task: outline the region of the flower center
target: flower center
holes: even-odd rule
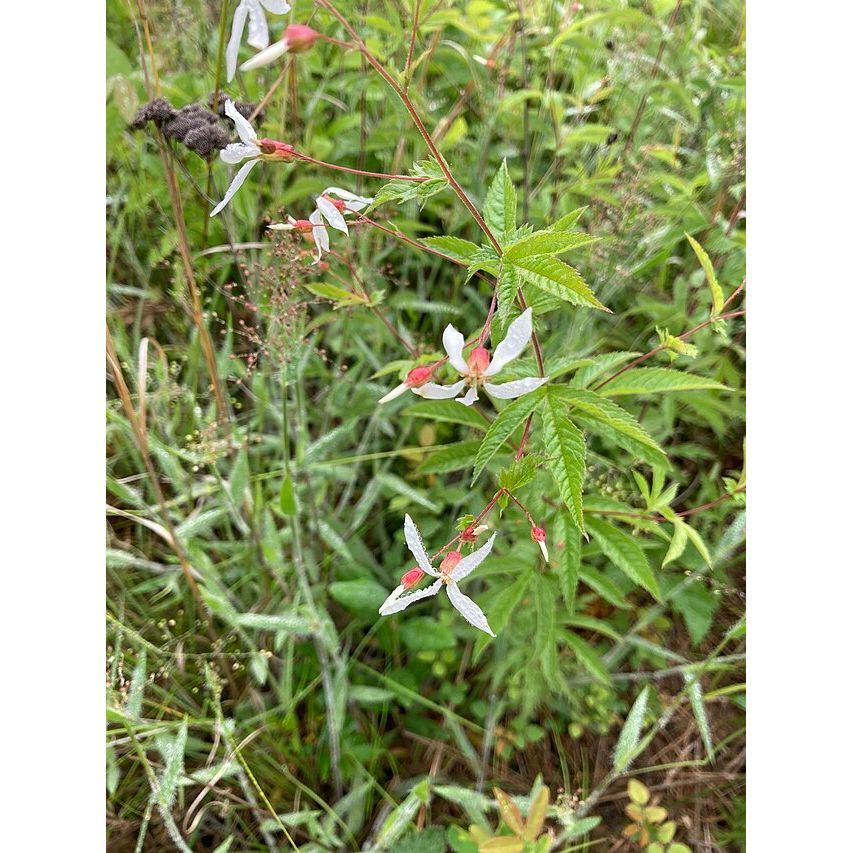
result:
[[[429,381],[433,368],[429,366],[420,366],[412,369],[407,375],[405,382],[409,387],[419,387]]]
[[[258,140],[257,144],[265,158],[278,160],[289,161],[296,159],[297,155],[294,146],[268,138],[263,138]]]
[[[332,198],[327,195],[321,196],[327,201],[331,203],[338,211],[344,212],[347,210],[346,205],[344,201]]]
[[[468,360],[468,366],[472,375],[477,376],[482,375],[489,365],[490,361],[490,356],[488,350],[482,346],[478,346],[472,350]]]
[[[451,551],[446,556],[440,565],[439,570],[445,577],[445,583],[449,577],[451,571],[455,568],[462,558],[461,552],[457,551]]]

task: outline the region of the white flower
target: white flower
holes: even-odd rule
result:
[[[247,40],[250,45],[260,50],[269,46],[269,32],[264,9],[273,14],[285,14],[290,11],[291,5],[284,0],[241,0],[235,11],[230,38],[226,50],[226,61],[227,81],[231,81],[235,75],[240,44],[247,17],[249,22],[249,35]]]
[[[223,161],[230,164],[236,164],[250,158],[239,170],[228,188],[224,197],[209,215],[216,216],[227,204],[243,183],[251,170],[261,157],[262,153],[256,133],[245,117],[237,111],[232,101],[228,99],[225,104],[225,112],[234,122],[241,141],[237,143],[230,143],[220,152],[220,156]]]
[[[309,26],[297,24],[286,27],[282,38],[277,42],[263,49],[253,57],[240,65],[240,71],[247,71],[270,64],[286,53],[300,53],[310,49],[319,34]]]
[[[309,216],[308,220],[298,220],[288,217],[288,222],[269,225],[270,230],[297,230],[306,231],[311,230],[317,251],[314,264],[318,263],[324,254],[330,251],[329,235],[325,224],[348,235],[348,228],[343,213],[348,212],[359,212],[373,202],[372,198],[362,197],[336,187],[329,187],[316,200],[317,209]],[[337,200],[331,196],[338,196]]]
[[[530,341],[532,334],[532,309],[528,308],[510,325],[505,338],[495,349],[494,356],[490,359],[488,350],[480,346],[473,349],[467,363],[463,357],[464,337],[451,323],[445,328],[442,339],[450,364],[465,378],[447,387],[431,382],[412,388],[413,393],[428,399],[448,399],[457,397],[467,385],[469,391],[458,401],[469,406],[479,399],[477,390],[480,385],[492,398],[505,399],[514,399],[535,390],[548,381],[549,377],[537,378],[532,377],[496,385],[486,380],[496,375],[504,366],[517,357]]]
[[[471,625],[494,637],[485,615],[476,603],[459,590],[458,582],[469,575],[490,554],[496,533],[480,548],[463,558],[459,551],[452,551],[447,554],[438,570],[433,568],[424,547],[420,534],[410,516],[406,514],[404,525],[404,531],[406,542],[421,571],[438,579],[430,586],[412,593],[403,594],[406,587],[402,584],[395,589],[379,609],[380,615],[388,615],[403,610],[411,603],[437,594],[443,586],[446,586],[449,599],[453,605]]]

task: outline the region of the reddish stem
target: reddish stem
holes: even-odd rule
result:
[[[390,180],[400,180],[414,182],[422,182],[429,179],[424,176],[412,176],[382,173],[375,172],[352,168],[319,160],[303,153],[299,152],[293,152],[296,157],[304,161],[331,169],[345,172],[353,174]]]

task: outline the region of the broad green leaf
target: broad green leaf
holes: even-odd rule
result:
[[[561,620],[563,624],[569,627],[592,631],[599,633],[617,642],[621,641],[622,637],[609,623],[593,617],[578,613],[569,616]]]
[[[532,256],[551,255],[559,254],[569,250],[597,242],[598,238],[592,237],[581,232],[555,231],[540,231],[515,241],[505,247],[504,256],[505,260],[511,262]]]
[[[476,480],[487,464],[503,444],[534,410],[543,398],[546,389],[538,389],[509,403],[498,415],[489,427],[483,439],[477,454],[472,479],[472,483]]]
[[[505,835],[494,837],[484,842],[479,845],[479,853],[521,853],[524,849],[524,841],[516,836]]]
[[[576,524],[584,533],[584,525],[582,491],[586,468],[586,446],[583,434],[569,419],[559,395],[551,388],[546,386],[541,406],[542,430],[550,469],[560,492],[561,499],[566,503]]]
[[[714,756],[714,749],[710,727],[704,703],[701,686],[694,673],[688,670],[684,676],[689,699],[697,724],[698,729],[708,758],[713,762]]]
[[[578,660],[587,671],[596,679],[606,685],[610,685],[610,676],[608,671],[597,652],[585,641],[570,631],[564,638],[566,643],[570,646]]]
[[[509,491],[514,492],[522,488],[529,483],[535,478],[537,465],[540,461],[538,457],[525,456],[520,459],[514,459],[509,468],[502,471],[498,476],[498,482],[501,487]]]
[[[359,684],[355,685],[350,685],[348,691],[348,699],[355,702],[367,705],[379,705],[387,703],[396,699],[396,694],[392,691],[382,688]]]
[[[632,537],[613,525],[596,518],[587,518],[587,527],[604,554],[608,558],[634,582],[648,591],[655,599],[660,600],[661,594],[657,580],[642,550]]]
[[[400,412],[403,416],[424,418],[434,421],[440,421],[459,424],[482,431],[488,427],[488,422],[471,407],[464,406],[455,400],[425,400],[408,407]]]
[[[592,589],[603,599],[618,609],[631,609],[632,605],[623,595],[618,586],[606,575],[589,566],[583,566],[580,570],[580,580]]]
[[[448,626],[437,623],[434,619],[424,616],[415,616],[407,619],[401,624],[400,633],[401,639],[406,648],[416,652],[423,651],[440,651],[453,648],[457,644],[452,631]]]
[[[480,271],[484,271],[495,276],[499,275],[501,264],[500,258],[492,247],[490,246],[480,248],[477,253],[472,256],[468,259],[467,266],[466,282],[476,273]]]
[[[522,279],[552,295],[576,305],[596,308],[611,313],[594,295],[577,270],[556,258],[543,255],[516,259],[512,264]]]
[[[688,537],[695,547],[706,564],[710,567],[712,566],[712,558],[704,541],[698,531],[688,524],[685,524],[685,531]]]
[[[516,270],[510,264],[502,264],[498,278],[497,287],[497,309],[496,322],[494,326],[493,335],[503,338],[511,318],[511,312],[516,299],[520,283],[519,277]]]
[[[366,301],[364,297],[346,290],[338,286],[324,282],[313,282],[302,285],[316,296],[336,302],[335,308],[351,306],[357,304],[364,304]]]
[[[471,242],[454,236],[446,235],[437,236],[422,238],[421,242],[455,259],[467,262],[476,254],[481,250],[481,247]]]
[[[402,834],[422,806],[429,802],[430,794],[429,779],[422,779],[411,791],[399,806],[394,809],[386,820],[381,829],[376,840],[377,847],[381,849],[389,849],[389,845],[393,844]]]
[[[478,791],[453,785],[435,785],[433,791],[438,795],[462,807],[475,822],[485,824],[484,813],[492,809],[492,802],[488,797]]]
[[[484,205],[484,218],[488,226],[495,234],[499,241],[506,239],[514,233],[516,225],[516,210],[517,206],[516,193],[508,172],[506,161],[504,160],[487,193]]]
[[[579,220],[583,213],[587,210],[587,206],[583,206],[572,211],[564,215],[551,226],[549,230],[554,231],[565,231],[572,230]]]
[[[539,573],[533,573],[533,588],[537,619],[536,633],[534,639],[534,656],[540,663],[547,682],[552,687],[556,685],[558,674],[558,667],[556,655],[557,635],[556,608],[556,596],[548,578]]]
[[[581,554],[581,532],[569,513],[560,513],[560,537],[564,547],[558,550],[557,570],[558,580],[568,613],[574,613],[577,587],[580,574]]]
[[[606,396],[613,396],[631,394],[646,394],[709,389],[714,390],[729,390],[726,386],[714,380],[669,368],[649,367],[651,368],[636,368],[626,372],[603,386],[600,393]]]
[[[387,596],[389,591],[377,582],[368,578],[363,578],[354,580],[333,582],[329,587],[329,592],[334,599],[349,610],[359,615],[366,616],[377,616],[379,608]]]
[[[627,769],[634,757],[640,738],[648,705],[650,687],[646,685],[642,690],[635,701],[626,719],[614,749],[613,764],[614,769],[621,772]]]
[[[685,232],[685,234],[705,273],[710,289],[712,300],[712,316],[716,316],[722,312],[724,304],[724,296],[721,288],[717,280],[713,265],[708,255],[701,245],[691,236]]]
[[[662,563],[662,567],[664,567],[681,556],[685,549],[688,536],[686,530],[687,525],[675,514],[672,520],[674,526],[672,536],[669,547]]]
[[[634,460],[640,460],[652,465],[667,468],[671,467],[671,463],[663,451],[655,448],[643,441],[638,440],[629,434],[616,428],[604,420],[585,414],[575,412],[572,417],[577,425],[623,449],[632,456]]]

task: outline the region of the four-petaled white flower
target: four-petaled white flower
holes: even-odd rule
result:
[[[348,227],[343,214],[347,212],[358,213],[373,202],[372,198],[361,197],[341,188],[329,187],[316,199],[317,209],[309,216],[308,220],[297,220],[289,216],[287,223],[270,224],[269,229],[282,231],[297,230],[305,232],[311,230],[317,251],[314,264],[318,263],[324,254],[330,251],[329,235],[325,224],[348,235]]]
[[[505,338],[495,349],[494,354],[490,361],[489,351],[480,345],[472,350],[467,363],[463,357],[464,337],[451,323],[445,328],[442,340],[450,363],[464,378],[448,387],[431,382],[412,388],[413,393],[428,399],[448,399],[457,397],[467,385],[469,391],[458,401],[468,407],[478,400],[477,388],[481,386],[490,396],[500,399],[514,399],[535,390],[548,381],[549,377],[535,378],[531,377],[496,385],[489,382],[504,366],[517,357],[530,341],[532,334],[532,309],[528,308],[510,325]]]
[[[235,11],[230,38],[226,50],[226,61],[227,81],[231,81],[235,75],[241,38],[248,18],[249,30],[248,43],[253,47],[260,50],[268,47],[270,42],[269,32],[264,9],[273,14],[283,15],[290,11],[291,5],[285,0],[241,0]]]
[[[380,615],[388,615],[403,610],[411,603],[437,594],[443,586],[446,586],[449,599],[453,605],[471,625],[495,637],[483,612],[477,604],[459,590],[458,582],[469,575],[490,553],[496,534],[492,535],[484,545],[464,558],[459,551],[452,551],[447,554],[437,570],[433,567],[424,547],[421,536],[410,516],[406,514],[404,524],[404,531],[406,542],[421,571],[437,579],[431,586],[414,592],[403,595],[407,585],[402,584],[395,589],[379,609]]]
[[[237,143],[230,143],[220,152],[220,156],[223,161],[230,164],[236,164],[250,158],[239,170],[228,188],[223,198],[210,214],[211,217],[216,216],[227,204],[240,187],[256,163],[261,159],[262,153],[256,133],[247,119],[237,109],[229,98],[225,104],[225,113],[235,124],[237,132],[241,141]]]

